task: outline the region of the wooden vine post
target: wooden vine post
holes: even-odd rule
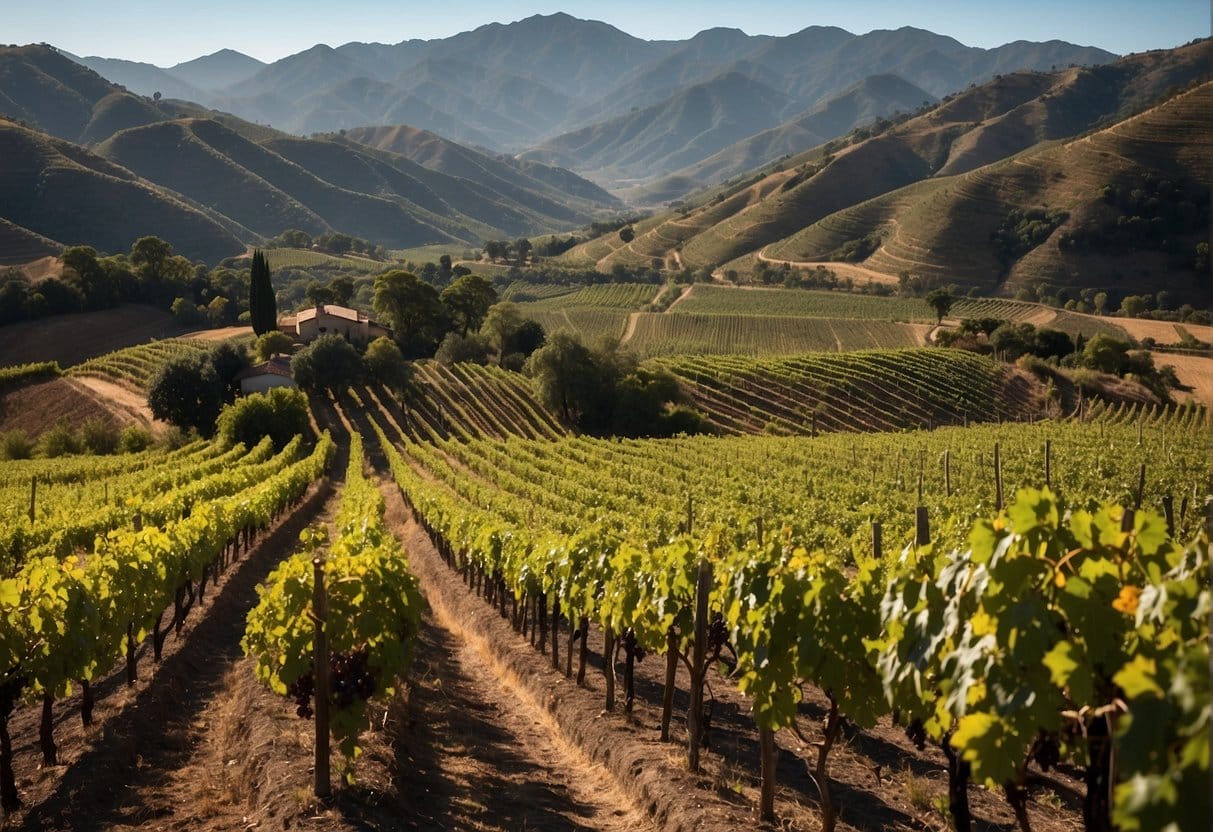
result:
[[[604,665],[603,669],[605,678],[605,710],[612,711],[615,703],[615,684],[616,680],[615,667],[615,636],[612,627],[608,626],[604,628]]]
[[[951,453],[950,448],[945,450],[944,457],[945,496],[950,498],[952,492],[951,481]]]
[[[1046,487],[1051,487],[1051,439],[1045,439],[1044,464],[1044,479]]]
[[[878,521],[872,521],[871,525],[872,539],[872,548],[874,557],[878,560],[882,559],[882,524]]]
[[[315,730],[314,794],[317,798],[326,799],[331,797],[329,715],[330,666],[329,649],[326,629],[327,609],[327,598],[324,581],[324,560],[317,556],[313,561],[314,572],[313,605],[314,638],[313,649],[314,710]]]
[[[703,696],[705,676],[706,646],[708,627],[708,598],[712,583],[712,565],[705,559],[701,559],[698,567],[690,684],[691,693],[688,717],[689,740],[688,763],[689,770],[697,774],[700,770],[700,752],[703,730]]]
[[[37,478],[31,478],[30,491],[30,497],[28,513],[28,517],[31,524],[35,522],[36,508]]]
[[[916,546],[924,546],[929,544],[930,540],[929,517],[927,507],[920,505],[916,507]]]
[[[995,499],[995,507],[996,511],[1001,511],[1004,506],[1000,454],[1000,445],[996,442],[994,446],[993,464],[994,472],[996,498]]]
[[[759,727],[760,749],[760,817],[763,822],[773,822],[775,818],[774,803],[777,758],[776,754],[775,731],[769,727]]]

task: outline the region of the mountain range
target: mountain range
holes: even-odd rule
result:
[[[604,24],[555,15],[487,26],[441,41],[318,46],[266,66],[229,50],[166,69],[107,60],[99,68],[183,84],[193,101],[116,85],[49,46],[0,47],[0,263],[78,242],[118,251],[142,234],[158,234],[192,257],[214,262],[294,227],[313,234],[340,230],[392,248],[475,245],[484,240],[572,229],[639,205],[676,207],[635,225],[633,240],[614,233],[580,244],[558,259],[571,267],[709,269],[719,274],[825,263],[850,279],[896,282],[902,274],[994,292],[1097,285],[1114,290],[1129,277],[1207,300],[1197,247],[1208,210],[1208,127],[1211,41],[1123,57],[1058,42],[974,49],[933,33],[908,28],[861,35],[819,26],[782,39],[714,28],[686,41],[642,41]],[[306,135],[249,116],[251,104],[307,123]]]
[[[797,119],[872,76],[894,75],[927,94],[914,106],[1009,71],[1106,63],[1117,56],[1103,50],[1060,42],[1013,42],[990,50],[966,46],[951,38],[911,27],[856,35],[835,27],[813,26],[787,36],[748,35],[736,29],[709,29],[687,40],[647,41],[608,25],[560,14],[533,16],[510,24],[493,23],[444,39],[315,46],[267,65],[228,50],[169,68],[96,57],[72,58],[138,94],[183,98],[294,134],[326,133],[357,127],[405,124],[463,143],[567,166],[608,186],[629,186],[692,166],[738,140]],[[778,146],[787,153],[808,149],[791,142],[792,130]],[[901,98],[887,103],[904,110]]]
[[[431,137],[417,136],[418,146],[432,146],[428,156],[417,162],[395,149],[367,146],[337,134],[307,140],[184,101],[145,98],[114,85],[47,46],[0,47],[0,215],[12,226],[1,237],[13,240],[12,250],[0,249],[0,262],[15,262],[27,252],[51,245],[85,243],[104,251],[124,250],[139,236],[156,233],[188,256],[214,262],[293,227],[314,234],[340,230],[395,249],[429,244],[476,245],[482,240],[574,228],[623,206],[609,193],[572,173],[536,163],[495,157]],[[457,174],[444,172],[444,159],[462,158]],[[202,72],[194,79],[208,84]]]

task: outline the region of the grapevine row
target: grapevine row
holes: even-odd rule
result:
[[[334,446],[326,433],[309,456],[293,462],[280,456],[276,472],[266,472],[240,490],[193,506],[191,511],[155,526],[111,531],[97,538],[91,553],[85,559],[44,557],[27,561],[14,575],[0,580],[0,723],[7,758],[0,761],[0,797],[7,812],[20,806],[13,779],[7,721],[19,699],[43,702],[42,749],[45,762],[54,764],[56,752],[51,729],[53,699],[67,695],[77,681],[83,687],[82,720],[91,722],[91,681],[125,655],[128,683],[136,678],[136,649],[151,630],[154,656],[158,659],[168,627],[179,627],[190,607],[205,590],[206,583],[235,556],[241,540],[247,549],[253,530],[265,527],[323,473]],[[162,630],[164,611],[172,605],[171,623]]]
[[[921,738],[935,738],[952,760],[953,814],[964,822],[968,775],[1005,788],[1018,812],[1022,809],[1023,772],[1031,753],[1086,762],[1089,746],[1057,738],[1064,724],[1077,736],[1088,736],[1107,701],[1089,701],[1082,683],[1097,662],[1104,668],[1104,698],[1125,668],[1084,647],[1082,655],[1066,653],[1081,627],[1056,627],[1044,641],[1009,636],[1023,618],[1051,622],[1068,613],[1092,619],[1136,661],[1144,627],[1180,627],[1182,639],[1195,639],[1182,614],[1156,610],[1154,623],[1124,615],[1130,586],[1147,595],[1146,581],[1191,582],[1207,558],[1207,543],[1184,551],[1171,542],[1157,517],[1138,511],[1120,533],[1125,511],[1097,508],[1097,499],[1135,502],[1129,464],[1120,467],[1104,443],[1131,449],[1142,458],[1171,460],[1154,479],[1202,482],[1209,472],[1197,449],[1204,432],[1185,430],[1182,415],[1156,425],[1137,448],[1132,425],[1111,425],[1097,443],[1088,425],[1013,426],[917,435],[911,444],[995,438],[1022,453],[1047,436],[1066,441],[1065,465],[1056,466],[1054,485],[1069,496],[1070,515],[1064,515],[1053,492],[1026,490],[998,521],[976,527],[995,530],[969,547],[908,547],[904,556],[879,557],[859,544],[879,515],[906,516],[890,539],[905,541],[919,516],[904,481],[889,490],[887,477],[866,497],[836,490],[853,488],[855,449],[842,451],[841,440],[860,444],[866,460],[910,442],[888,437],[833,438],[833,459],[810,452],[825,441],[753,440],[612,443],[581,439],[559,443],[483,442],[405,445],[409,459],[384,440],[396,480],[450,563],[504,611],[535,609],[541,631],[564,614],[582,634],[591,621],[603,629],[609,658],[620,638],[630,665],[637,649],[666,653],[672,665],[690,650],[698,564],[711,564],[715,572],[709,605],[719,615],[737,655],[740,686],[753,699],[756,722],[766,735],[793,724],[802,683],[823,688],[831,705],[818,765],[824,775],[829,749],[844,719],[868,726],[896,709]],[[1006,613],[1006,623],[965,641],[957,628],[974,626],[974,609],[994,618],[995,603],[976,591],[1010,584],[1007,575],[973,585],[974,564],[990,569],[995,549],[1004,560],[1016,545],[1023,583],[1009,599],[1043,589],[1042,579],[1073,587],[1074,599],[1056,598],[1031,615],[1020,609]],[[1023,653],[1007,666],[1036,668],[1036,675],[1019,674],[1033,689],[1019,693],[1042,703],[1010,729],[996,721],[1012,717],[994,706],[1006,700],[994,680],[972,681],[973,667],[1002,667],[1008,648]],[[976,518],[990,515],[992,504],[961,493],[933,512],[943,530],[934,539],[962,541]],[[1070,559],[1047,569],[1022,553],[1038,551],[1041,534]],[[1113,578],[1084,595],[1085,569]],[[1088,808],[1092,822],[1111,813],[1111,801]],[[1192,604],[1207,604],[1207,588],[1196,580]],[[927,630],[908,635],[898,628],[907,617]],[[1033,454],[1019,476],[1027,483],[1040,458]],[[992,651],[986,660],[942,647]],[[972,452],[974,474],[988,467],[982,452]],[[1116,812],[1135,817],[1122,789]],[[1108,565],[1137,565],[1133,581]],[[927,662],[922,668],[897,663],[899,654]],[[613,704],[613,661],[608,660],[608,705]],[[805,471],[811,506],[805,507],[799,471]],[[1081,724],[1064,723],[1069,711],[1086,714]],[[964,696],[947,695],[959,682],[967,680]],[[1079,527],[1061,525],[1061,516],[1079,517]],[[956,474],[958,490],[977,483]],[[625,703],[631,699],[630,673],[625,672]],[[864,506],[865,518],[841,507]],[[565,672],[573,673],[570,640]],[[936,606],[913,606],[921,596]],[[933,595],[923,585],[938,579]]]
[[[304,549],[279,565],[260,588],[260,602],[249,614],[242,644],[245,654],[255,656],[257,678],[276,694],[294,696],[301,716],[311,716],[315,684],[313,645],[316,626],[323,626],[335,671],[327,697],[331,716],[330,728],[347,757],[354,758],[359,733],[366,725],[366,703],[372,696],[390,698],[397,677],[407,670],[419,630],[422,601],[417,584],[398,541],[384,523],[385,504],[379,488],[363,474],[364,459],[361,435],[351,432],[349,463],[335,521],[335,537],[320,557],[327,534],[319,527],[304,531]],[[322,575],[327,616],[315,609],[316,575]]]

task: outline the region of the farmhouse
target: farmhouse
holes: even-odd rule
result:
[[[239,381],[242,394],[265,392],[274,387],[297,387],[292,377],[290,362],[290,358],[286,356],[276,355],[265,362],[246,368],[238,373],[235,378]]]
[[[280,318],[279,329],[299,342],[308,343],[324,334],[338,334],[352,343],[366,344],[379,337],[391,337],[391,329],[375,322],[357,310],[330,304],[324,304],[303,310],[295,315]]]

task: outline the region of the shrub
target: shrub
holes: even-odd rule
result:
[[[66,421],[60,421],[42,435],[39,442],[42,455],[51,458],[82,453],[83,445],[80,438]]]
[[[280,331],[272,331],[262,335],[256,340],[254,350],[259,361],[264,361],[276,354],[290,355],[294,341],[290,337]]]
[[[1016,361],[1016,365],[1020,368],[1034,375],[1043,380],[1051,379],[1054,374],[1053,368],[1044,360],[1033,355],[1028,354],[1022,356]]]
[[[453,332],[446,334],[434,358],[444,365],[467,362],[477,363],[482,365],[487,364],[492,349],[487,336],[477,333],[470,334],[465,337]]]
[[[146,449],[152,444],[152,437],[149,431],[136,425],[129,425],[120,432],[118,443],[118,450],[123,453],[136,453]]]
[[[14,430],[0,434],[0,458],[8,460],[28,459],[32,457],[35,449],[34,443],[23,430]]]
[[[389,390],[398,391],[408,387],[412,376],[411,367],[405,359],[395,342],[386,337],[380,337],[370,344],[363,359],[367,370],[371,377]]]
[[[193,431],[184,429],[175,425],[171,425],[160,438],[159,443],[162,448],[168,451],[176,450],[186,445],[193,440],[196,435]]]
[[[223,441],[232,444],[241,443],[250,448],[258,444],[264,437],[269,436],[277,449],[281,449],[297,435],[308,432],[309,424],[307,398],[301,390],[283,387],[277,387],[264,394],[254,394],[243,397],[235,403],[224,407],[218,419],[218,432]]]
[[[119,447],[119,436],[117,428],[105,420],[97,418],[92,418],[85,421],[81,428],[80,435],[80,440],[85,449],[91,454],[113,454]]]

